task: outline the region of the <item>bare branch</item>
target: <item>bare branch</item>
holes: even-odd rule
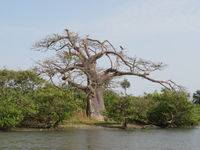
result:
[[[78,84],[69,78],[67,78],[67,80],[65,81],[67,81],[72,85],[76,87],[85,91],[86,90],[88,90],[88,86],[84,86],[80,84]]]
[[[125,55],[122,46],[119,51],[107,40],[102,42],[98,40],[87,37],[82,38],[76,33],[70,32],[67,28],[64,35],[53,34],[52,36],[48,36],[44,39],[38,42],[34,46],[35,48],[41,50],[54,50],[58,56],[53,59],[49,59],[46,61],[37,63],[39,67],[40,73],[46,74],[52,77],[57,74],[61,74],[65,79],[64,81],[71,83],[79,88],[81,85],[77,83],[69,77],[71,72],[76,72],[77,77],[82,72],[87,77],[87,81],[88,87],[93,88],[98,87],[96,86],[102,87],[105,83],[103,82],[111,81],[114,77],[126,75],[132,75],[140,77],[159,84],[166,88],[171,89],[175,89],[181,87],[174,82],[170,80],[163,81],[154,79],[149,77],[150,74],[165,67],[164,63],[156,63],[142,59],[134,57],[129,57]],[[111,65],[106,68],[106,66],[99,71],[96,66],[97,60],[106,58],[107,57]]]
[[[88,38],[88,34],[83,40],[84,47],[87,55],[89,58],[91,55],[89,51],[87,42]]]

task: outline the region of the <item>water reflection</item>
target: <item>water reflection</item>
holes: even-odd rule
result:
[[[126,131],[120,130],[102,129],[82,130],[72,129],[65,131],[37,132],[0,132],[0,150],[19,150],[54,150],[199,150],[200,144],[199,140],[200,138],[200,128],[196,129],[166,129],[136,130]]]
[[[86,135],[86,139],[87,149],[90,150],[102,150],[103,148],[103,143],[100,141],[104,140],[102,138],[101,132],[99,131],[95,131],[97,132],[87,132]]]

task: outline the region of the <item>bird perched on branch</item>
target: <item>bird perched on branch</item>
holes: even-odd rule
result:
[[[125,50],[124,49],[121,45],[119,46],[121,50]]]

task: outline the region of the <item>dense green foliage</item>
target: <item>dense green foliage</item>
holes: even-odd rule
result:
[[[0,99],[0,128],[11,127],[19,124],[19,122],[23,120],[23,116],[22,111],[18,105],[16,104],[15,103],[15,99],[11,99],[13,98],[13,95],[7,96],[5,100],[4,97],[3,98],[1,94]]]
[[[132,121],[139,123],[146,124],[148,123],[147,116],[148,109],[151,102],[150,100],[142,97],[134,97],[129,95],[127,96],[120,96],[114,92],[110,90],[105,90],[104,93],[104,98],[106,110],[103,113],[107,120],[112,120],[123,123],[123,127],[125,127],[127,122],[134,122]]]
[[[107,106],[107,108],[105,112],[103,113],[106,117],[114,120],[115,121],[119,122],[123,122],[123,127],[127,127],[127,125],[128,121],[132,119],[133,118],[135,118],[135,111],[136,109],[134,103],[134,99],[130,98],[132,97],[127,96],[125,97],[119,97],[117,100],[113,101],[113,103],[109,106]]]
[[[17,71],[7,70],[5,69],[0,71],[0,88],[3,89],[8,88],[15,89],[19,89],[24,93],[32,92],[33,90],[39,86],[41,86],[44,82],[44,80],[36,75],[36,74],[30,71]]]
[[[149,120],[148,115],[150,108],[155,105],[155,101],[152,99],[148,97],[144,96],[145,97],[135,97],[134,100],[135,112],[134,110],[135,116],[135,118],[132,118],[132,121],[135,121],[136,123],[145,124],[149,124]]]
[[[175,93],[171,91],[165,89],[160,93],[155,93],[148,95],[150,97],[155,100],[155,104],[151,107],[148,113],[148,117],[149,123],[165,127],[169,127],[167,126],[173,127],[186,126],[197,125],[199,120],[198,112],[198,108],[190,101],[189,100],[189,95],[183,92],[177,92]]]
[[[40,123],[44,123],[46,127],[50,127],[54,126],[55,127],[57,126],[59,122],[63,121],[65,119],[69,119],[72,115],[74,111],[80,109],[80,108],[82,101],[79,99],[74,97],[74,92],[70,90],[68,89],[70,88],[59,88],[54,86],[50,84],[47,84],[45,87],[39,88],[34,92],[33,99],[34,100],[37,107],[37,114],[34,115],[34,120],[38,121]]]
[[[80,98],[83,94],[78,97],[75,91],[70,89],[67,87],[63,88],[59,88],[46,82],[31,71],[10,71],[5,69],[5,70],[0,71],[0,87],[1,85],[0,92],[0,128],[6,128],[16,126],[42,127],[57,127],[58,123],[65,119],[69,119],[72,116],[73,112],[78,110],[85,106]]]
[[[20,122],[24,120],[25,116],[36,113],[35,108],[35,106],[34,106],[31,98],[33,93],[33,90],[38,87],[41,86],[44,81],[35,74],[29,71],[17,71],[19,72],[3,69],[5,70],[0,71],[0,128],[5,128],[15,126],[20,124]]]
[[[145,124],[152,124],[157,125],[163,127],[171,127],[190,126],[197,125],[199,121],[200,117],[199,112],[199,108],[190,101],[189,100],[189,95],[183,92],[175,92],[177,93],[164,89],[160,93],[156,92],[152,94],[149,94],[143,97],[137,97],[129,96],[121,97],[119,96],[114,100],[112,100],[112,103],[109,103],[109,106],[106,106],[107,110],[103,113],[107,118],[112,120],[121,122],[124,124],[125,120],[127,122],[131,122],[133,121]],[[109,98],[113,99],[113,95]]]
[[[87,95],[82,91],[72,86],[58,87],[49,83],[32,72],[30,71],[12,71],[4,69],[0,71],[0,128],[7,128],[16,126],[37,127],[57,127],[59,123],[72,117],[75,112],[86,109],[87,101]],[[103,113],[107,120],[113,120],[122,123],[123,127],[127,127],[127,123],[135,122],[145,124],[152,124],[164,127],[176,127],[197,125],[200,119],[200,111],[199,102],[200,93],[198,90],[193,96],[193,102],[189,100],[189,95],[183,92],[174,92],[164,89],[160,92],[162,93],[155,92],[151,94],[147,94],[142,97],[136,97],[129,95],[121,96],[111,90],[104,90],[104,100],[106,109]]]
[[[116,100],[117,102],[120,96],[118,94],[111,90],[104,90],[103,95],[104,98],[104,102],[106,110],[109,109],[110,109],[110,106],[111,108],[113,104]]]

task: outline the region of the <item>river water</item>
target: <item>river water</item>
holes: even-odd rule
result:
[[[0,150],[200,150],[200,128],[196,128],[194,129],[142,129],[132,130],[124,131],[126,130],[106,129],[70,129],[63,131],[36,131],[4,132],[0,132]]]

